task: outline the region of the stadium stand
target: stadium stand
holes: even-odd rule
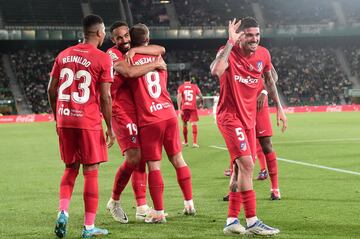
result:
[[[3,0],[0,2],[5,26],[15,26],[19,25],[28,26],[66,26],[81,25],[82,12],[81,10],[80,1],[66,0],[59,1],[53,0],[41,1],[43,0],[19,0],[5,1]]]
[[[46,90],[49,79],[49,75],[54,60],[55,54],[57,54],[58,50],[54,50],[50,51],[46,50],[45,51],[41,51],[33,49],[23,49],[16,52],[13,52],[10,56],[12,63],[13,70],[15,73],[21,87],[31,105],[32,111],[35,113],[44,113],[50,110],[47,99],[47,94]]]
[[[175,7],[178,14],[178,17],[182,26],[223,26],[227,25],[229,19],[236,18],[240,16],[254,16],[253,12],[250,5],[250,1],[246,0],[245,1],[231,0],[218,1],[216,0],[187,0],[183,1],[174,1]]]
[[[132,10],[134,21],[136,23],[145,23],[150,26],[169,26],[169,18],[167,14],[166,10],[163,4],[152,4],[152,0],[134,0],[130,2],[129,1],[130,7]]]
[[[351,71],[352,75],[356,76],[360,76],[360,50],[359,46],[352,46],[342,49],[347,57],[347,60],[350,66]]]
[[[349,103],[344,96],[344,91],[352,86],[351,82],[347,78],[344,72],[340,69],[339,64],[332,48],[315,48],[307,47],[302,48],[295,46],[289,47],[276,47],[270,48],[273,63],[279,74],[279,80],[278,87],[288,101],[288,104],[293,106],[298,105],[331,105]]]
[[[263,0],[259,2],[261,2],[263,10],[268,27],[275,27],[281,25],[311,24],[327,24],[331,22],[336,22],[336,16],[334,11],[329,0],[320,0],[316,1],[310,0],[294,1],[272,0]]]
[[[345,47],[336,43],[334,39],[331,45],[318,39],[316,44],[301,44],[304,39],[290,40],[283,44],[279,42],[281,37],[271,36],[262,42],[268,47],[272,55],[273,63],[279,74],[279,81],[278,88],[288,106],[305,105],[329,105],[350,103],[349,99],[344,92],[355,86],[350,79],[360,76],[360,51],[354,40]],[[360,25],[360,2],[352,0],[335,1],[341,6],[339,12],[335,12],[333,1],[321,0],[316,1],[310,0],[293,1],[275,0],[225,0],[221,1],[213,0],[173,0],[172,3],[181,27],[197,27],[214,28],[220,26],[226,26],[229,19],[241,16],[252,16],[259,15],[258,5],[262,14],[267,27],[278,30],[283,26],[290,25],[297,27],[309,24],[320,25],[345,26],[339,20],[340,12],[344,14],[347,24],[353,26]],[[126,11],[124,1],[112,0],[64,0],[60,1],[52,0],[45,1],[37,0],[0,0],[2,22],[5,29],[10,27],[37,27],[48,26],[52,28],[64,26],[74,27],[80,26],[84,10],[81,3],[87,3],[92,12],[101,15],[107,25],[114,21],[128,16],[120,16]],[[179,63],[187,63],[191,68],[186,70],[169,71],[169,91],[172,96],[176,95],[177,88],[183,81],[185,77],[192,77],[202,90],[204,95],[215,95],[219,90],[219,82],[210,75],[209,66],[214,57],[219,46],[215,39],[201,39],[194,43],[188,44],[189,48],[180,46],[183,40],[165,39],[157,39],[157,43],[163,45],[169,44],[165,58],[168,64]],[[46,89],[54,55],[66,46],[62,41],[62,47],[45,45],[36,49],[20,49],[16,46],[10,52],[13,70],[24,94],[31,105],[32,111],[36,113],[49,112],[49,108],[46,96]],[[128,1],[134,23],[142,22],[150,26],[167,26],[159,29],[168,29],[170,22],[167,12],[169,7],[154,0],[134,0]],[[10,97],[7,78],[0,65],[0,99]],[[338,62],[339,57],[336,53],[340,48],[343,52],[348,66],[345,74],[343,68]],[[3,47],[1,52],[7,50]]]
[[[348,23],[351,24],[359,24],[360,22],[360,1],[348,0],[343,0],[341,1],[343,12],[345,13],[347,20]]]
[[[116,20],[118,20],[121,18],[120,11],[119,1],[109,0],[101,0],[103,1],[95,0],[90,0],[89,2],[92,10],[94,14],[98,14],[98,15],[102,16],[103,19],[105,23],[109,25]]]

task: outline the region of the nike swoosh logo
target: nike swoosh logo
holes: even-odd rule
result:
[[[264,131],[259,131],[259,134],[263,134],[266,130],[262,130]]]

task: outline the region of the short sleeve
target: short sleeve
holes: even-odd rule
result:
[[[107,53],[111,58],[112,62],[114,63],[124,60],[123,56],[118,50],[111,48],[107,51]]]
[[[264,53],[264,59],[265,57],[264,64],[263,73],[270,72],[272,67],[271,58],[270,54],[268,50],[265,50]]]
[[[102,68],[102,72],[100,80],[100,82],[108,82],[112,83],[113,81],[113,63],[109,55],[104,55],[104,59],[101,63]]]

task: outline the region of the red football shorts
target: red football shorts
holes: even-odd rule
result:
[[[257,112],[256,119],[256,137],[258,138],[263,137],[272,136],[273,132],[272,130],[272,126],[270,116],[268,104],[267,100],[266,99],[264,106],[261,110]]]
[[[231,124],[224,125],[218,124],[219,129],[222,134],[229,152],[232,163],[236,159],[243,156],[250,156],[254,159],[256,151],[256,144],[255,129],[245,130],[240,121],[236,122],[232,122]]]
[[[101,130],[90,130],[71,128],[57,128],[59,139],[59,144],[61,157],[65,164],[72,164],[76,162],[80,162],[81,164],[88,165],[104,162],[108,161],[107,149],[103,131]]]
[[[182,111],[182,113],[181,117],[184,123],[189,122],[187,121],[194,122],[198,122],[199,120],[198,113],[197,109],[193,110],[186,109]]]
[[[112,119],[112,123],[116,136],[117,140],[123,155],[128,149],[135,148],[140,148],[140,144],[138,134],[138,130],[136,122],[137,122],[136,114],[134,113],[135,114],[130,114],[118,116],[113,116]]]
[[[141,151],[142,159],[149,161],[156,161],[162,159],[162,147],[163,145],[168,156],[172,156],[177,154],[177,153],[181,152],[181,143],[178,122],[177,118],[173,118],[156,123],[144,126],[140,128],[139,134],[142,142],[141,147]]]

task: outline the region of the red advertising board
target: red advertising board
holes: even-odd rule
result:
[[[356,111],[360,111],[360,105],[342,105],[340,106],[307,106],[285,107],[284,109],[287,114],[292,113],[320,112],[343,112]],[[26,115],[12,115],[0,116],[0,124],[7,123],[22,123],[43,122],[47,122],[54,121],[53,114],[28,114]],[[211,109],[200,109],[198,113],[202,116],[210,115],[213,113]],[[276,113],[276,108],[270,106],[270,113]]]

